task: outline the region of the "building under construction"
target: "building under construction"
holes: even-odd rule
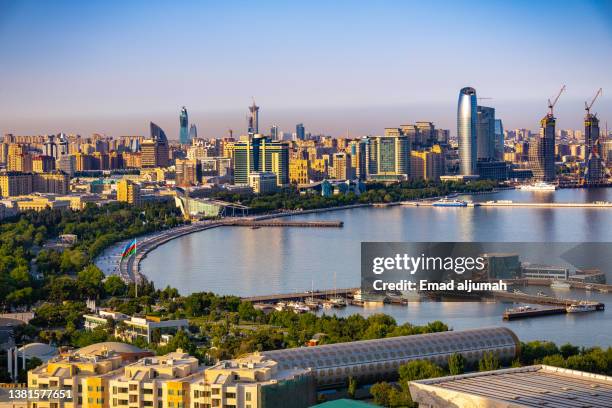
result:
[[[553,102],[548,99],[548,105],[549,111],[545,117],[541,120],[540,133],[531,143],[529,149],[529,161],[533,174],[533,178],[538,181],[551,182],[555,181],[556,177],[555,160],[555,131],[556,119],[554,116],[553,109],[565,87],[564,85]]]
[[[585,158],[584,181],[586,185],[600,185],[607,182],[607,171],[606,166],[601,155],[601,147],[599,121],[596,114],[591,114],[591,109],[598,96],[602,93],[602,89],[600,88],[590,103],[585,102],[585,110],[586,112],[584,120],[585,132]]]

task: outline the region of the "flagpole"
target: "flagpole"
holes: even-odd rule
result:
[[[138,278],[137,276],[138,272],[136,271],[134,276],[135,288],[135,298],[138,298]],[[134,256],[136,256],[137,245],[137,241],[135,238],[134,240]]]

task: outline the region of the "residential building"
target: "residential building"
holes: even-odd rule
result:
[[[132,181],[127,179],[121,179],[117,184],[117,200],[120,201],[125,202],[136,205],[140,204],[141,197],[140,196],[140,186]]]
[[[291,183],[298,184],[309,184],[310,180],[311,167],[309,159],[291,159],[289,163],[289,178]]]
[[[272,141],[257,133],[252,139],[234,143],[233,147],[234,169],[234,183],[248,185],[249,179],[250,172],[273,172],[277,174],[277,186],[285,186],[289,184],[289,147],[287,143]]]

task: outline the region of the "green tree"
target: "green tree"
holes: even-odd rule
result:
[[[370,394],[372,395],[374,403],[381,406],[388,407],[390,406],[390,397],[393,390],[394,392],[394,387],[386,382],[377,382],[370,387]]]
[[[98,299],[102,297],[104,291],[103,282],[105,276],[101,270],[97,266],[90,264],[78,273],[77,280],[77,284],[82,295],[82,298]]]
[[[478,366],[480,371],[491,371],[496,370],[500,368],[500,363],[496,355],[492,352],[485,352],[483,356],[479,361]]]
[[[349,376],[347,393],[349,397],[349,398],[354,399],[357,391],[358,385],[357,381],[351,376]]]
[[[127,286],[119,276],[113,275],[106,278],[103,285],[105,293],[110,296],[124,296],[127,291]]]
[[[466,361],[462,354],[458,353],[453,353],[448,359],[448,367],[450,375],[459,375],[465,373],[465,365]]]

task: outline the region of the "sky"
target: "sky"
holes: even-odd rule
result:
[[[603,122],[612,119],[612,2],[587,0],[577,1],[467,1],[229,1],[62,1],[0,0],[0,133],[23,134],[70,133],[120,135],[148,134],[148,121],[158,122],[170,138],[178,138],[180,106],[185,105],[201,137],[221,137],[231,128],[235,134],[245,133],[247,108],[254,98],[260,107],[260,131],[276,123],[283,131],[294,132],[296,123],[303,122],[307,131],[335,136],[381,134],[384,128],[426,119],[455,133],[458,90],[465,86],[475,87],[483,105],[493,106],[507,128],[537,128],[539,119],[547,112],[547,98],[553,98],[564,83],[568,87],[555,108],[560,128],[580,128],[586,100],[591,98],[600,86],[604,91],[594,108]]]

